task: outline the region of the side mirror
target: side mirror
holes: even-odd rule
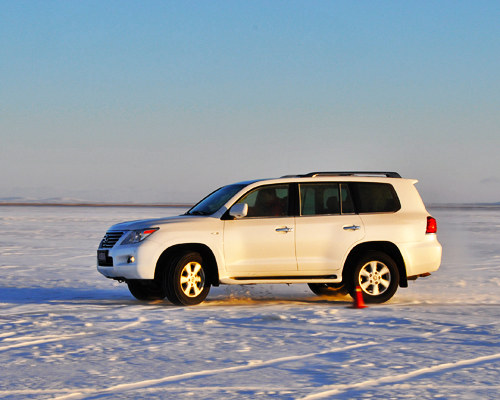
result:
[[[248,204],[246,203],[239,203],[235,204],[230,208],[229,215],[237,219],[243,218],[247,216],[248,212]]]

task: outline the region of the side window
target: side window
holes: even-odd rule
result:
[[[339,184],[335,183],[314,183],[310,184],[299,184],[300,198],[300,215],[317,215],[340,214],[340,207]]]
[[[398,197],[392,185],[383,183],[369,183],[365,182],[363,183],[351,183],[349,184],[357,209],[358,213],[368,213],[391,212],[398,211],[401,207]]]
[[[271,185],[265,186],[253,190],[241,198],[237,203],[244,203],[248,204],[248,212],[247,217],[263,217],[284,216],[288,215],[289,188],[288,185]]]

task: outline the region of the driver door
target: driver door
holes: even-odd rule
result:
[[[256,277],[279,276],[297,273],[297,265],[295,253],[295,218],[289,216],[289,184],[284,184],[262,186],[252,190],[241,198],[237,203],[246,203],[248,207],[248,215],[242,218],[224,221],[224,251],[226,270],[231,277]]]

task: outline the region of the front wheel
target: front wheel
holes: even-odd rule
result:
[[[204,301],[208,294],[210,289],[210,284],[207,279],[206,272],[206,267],[202,258],[199,253],[193,252],[189,252],[174,258],[166,275],[166,285],[167,297],[173,304],[180,305],[195,305]]]
[[[355,266],[352,277],[353,281],[349,289],[350,294],[354,299],[356,295],[356,286],[360,287],[363,295],[364,301],[368,303],[382,303],[388,301],[395,293],[399,284],[399,272],[396,264],[393,259],[383,252],[371,252],[359,259]]]

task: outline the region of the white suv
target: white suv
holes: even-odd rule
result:
[[[354,296],[357,285],[361,288],[365,302],[383,303],[393,296],[399,286],[407,287],[409,280],[428,275],[440,267],[441,247],[436,236],[436,220],[429,215],[414,185],[417,180],[403,179],[395,172],[316,172],[307,174],[241,182],[217,189],[181,216],[160,219],[125,222],[112,226],[105,235],[97,251],[98,271],[107,277],[126,282],[133,296],[141,300],[162,299],[166,297],[176,305],[196,305],[206,298],[212,284],[307,283],[313,292],[319,295],[349,293]]]

